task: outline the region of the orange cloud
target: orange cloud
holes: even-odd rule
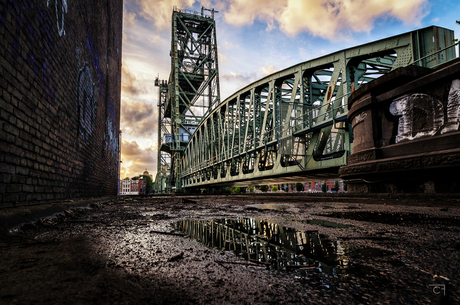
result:
[[[127,94],[131,96],[135,96],[140,94],[141,93],[146,93],[146,90],[136,76],[136,75],[132,74],[126,64],[123,61],[122,66],[122,84],[121,89],[123,94]]]
[[[137,4],[141,7],[142,11],[141,15],[145,18],[154,20],[155,25],[158,29],[171,28],[171,19],[173,7],[178,7],[176,8],[182,9],[190,7],[195,3],[195,0],[158,0],[154,1],[150,0],[135,0]]]
[[[148,170],[151,175],[155,176],[157,167],[157,151],[155,147],[151,146],[144,149],[141,148],[136,141],[131,141],[122,140],[121,151],[122,160],[120,177],[133,177],[142,174],[144,170]]]
[[[317,36],[333,40],[340,40],[350,32],[369,32],[373,27],[373,23],[377,18],[384,17],[396,18],[407,24],[419,25],[422,18],[427,15],[427,0],[388,0],[384,1],[378,0],[311,0],[307,1],[301,0],[256,0],[252,1],[238,0],[230,0],[229,9],[224,15],[226,22],[237,26],[252,24],[256,19],[267,22],[269,30],[277,23],[283,32],[293,36],[300,32],[305,31]]]
[[[121,128],[124,134],[142,138],[150,138],[148,139],[156,138],[158,125],[158,107],[151,104],[123,97],[122,96],[121,119]]]
[[[225,19],[228,23],[239,26],[253,23],[255,19],[263,20],[268,23],[270,29],[272,28],[276,19],[277,19],[277,15],[281,14],[284,10],[286,5],[286,0],[253,0],[249,1],[243,0],[230,0],[229,10],[224,13]]]

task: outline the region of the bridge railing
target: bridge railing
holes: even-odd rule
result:
[[[348,111],[347,108],[347,100],[345,97],[348,95],[341,95],[343,96],[336,97],[336,99],[325,105],[320,107],[316,107],[308,111],[304,114],[300,116],[293,119],[294,123],[292,128],[294,134],[300,132],[306,132],[310,131],[314,129],[319,129],[327,126],[333,124],[334,120],[338,121],[341,120],[345,120]],[[337,102],[340,98],[339,104],[337,106]]]
[[[191,135],[186,134],[182,134],[180,135],[175,135],[175,142],[189,142],[191,138]],[[169,134],[167,134],[162,136],[162,143],[168,144],[173,143],[173,135]]]
[[[458,41],[447,47],[443,48],[442,48],[432,53],[418,59],[413,62],[412,65],[418,65],[425,66],[426,62],[435,61],[437,58],[439,63],[430,68],[434,68],[445,63],[458,58],[460,53],[460,47],[456,48],[456,47],[460,45],[460,41]],[[447,56],[447,51],[450,51],[452,56]],[[445,54],[445,59],[440,57],[444,57]]]
[[[217,154],[200,163],[183,170],[182,174],[185,176],[204,169],[222,162],[230,161],[234,158],[265,146],[275,144],[281,140],[291,137],[294,134],[299,134],[310,132],[315,129],[320,129],[333,124],[336,121],[345,120],[347,115],[347,104],[345,95],[341,95],[336,97],[329,103],[321,107],[315,107],[307,111],[301,116],[295,118],[291,118],[289,125],[283,126],[278,126],[261,133],[260,139],[256,144],[256,139],[252,138],[238,144],[233,144],[226,154]],[[305,105],[299,105],[295,107],[301,107]]]

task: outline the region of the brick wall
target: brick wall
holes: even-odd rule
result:
[[[119,139],[123,1],[117,0],[0,0],[0,207],[41,203],[80,198],[117,195],[119,165]]]

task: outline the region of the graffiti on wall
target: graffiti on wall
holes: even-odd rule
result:
[[[107,100],[106,108],[107,106],[106,129],[106,134],[104,139],[106,152],[110,159],[110,168],[113,168],[116,173],[118,173],[119,147],[119,142],[117,134],[117,128],[114,122],[116,122],[115,110],[112,102],[108,96],[104,97],[104,73],[103,73],[99,57],[99,52],[95,44],[94,46],[89,24],[87,25],[86,38],[86,46],[91,59],[92,68],[96,71],[96,80],[97,84],[94,84],[94,90],[93,95],[101,101]]]
[[[57,24],[57,28],[60,36],[62,36],[66,34],[64,27],[65,14],[66,14],[68,9],[67,4],[67,0],[63,0],[61,1],[61,5],[59,7],[58,0],[55,0],[56,20]],[[48,8],[50,4],[50,0],[47,0],[47,6]]]
[[[438,98],[429,94],[423,93],[414,93],[405,95],[394,100],[390,105],[389,110],[391,114],[399,118],[398,120],[397,133],[395,139],[395,143],[431,136],[443,134],[447,132],[459,130],[459,121],[460,115],[459,111],[460,101],[460,80],[456,79],[451,83],[447,99],[447,101],[442,101]]]
[[[91,71],[89,66],[86,62],[85,65],[79,70],[77,78],[77,113],[79,124],[79,132],[81,136],[83,136],[85,142],[87,142],[89,137],[92,133],[96,115],[97,93],[97,88],[92,80]]]

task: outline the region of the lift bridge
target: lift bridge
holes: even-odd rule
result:
[[[225,187],[235,185],[256,185],[283,182],[297,182],[322,179],[338,179],[338,168],[347,165],[347,157],[352,153],[354,135],[347,118],[349,95],[364,84],[400,67],[416,65],[432,68],[456,57],[453,31],[435,26],[425,28],[343,50],[298,64],[272,74],[249,84],[224,100],[220,101],[216,37],[214,17],[215,11],[188,12],[174,9],[172,21],[171,73],[168,81],[156,80],[159,91],[159,136],[158,169],[155,185],[156,192],[180,191],[197,188]]]

